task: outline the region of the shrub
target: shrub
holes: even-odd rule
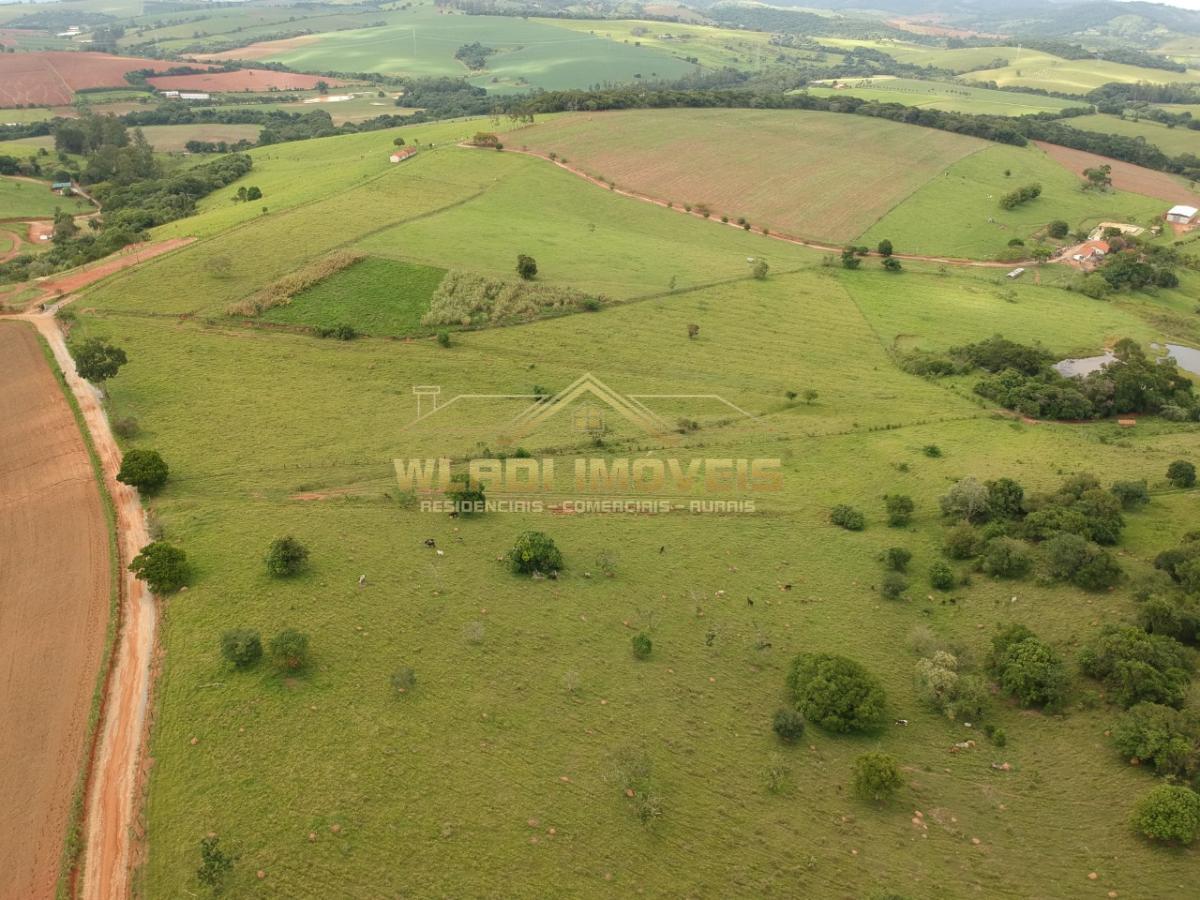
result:
[[[436,338],[437,342],[441,347],[446,348],[450,347],[451,343],[451,334],[445,329],[437,331]]]
[[[225,878],[234,865],[235,858],[220,849],[218,835],[210,834],[201,840],[200,848],[201,864],[198,868],[196,874],[197,880],[215,894],[220,893],[223,888]]]
[[[926,457],[933,458],[940,458],[943,454],[941,448],[935,444],[924,445],[922,452]]]
[[[796,707],[806,720],[833,732],[863,731],[877,727],[883,719],[885,696],[881,683],[857,662],[837,655],[802,653],[792,663],[788,677],[788,686],[795,700]]]
[[[1018,519],[1024,514],[1024,488],[1014,480],[1006,477],[986,482],[988,515],[997,519]]]
[[[1185,647],[1177,641],[1165,636],[1148,634],[1136,627],[1107,625],[1087,643],[1080,652],[1080,666],[1084,673],[1103,682],[1115,702],[1127,708],[1141,702],[1151,702],[1176,707],[1183,705],[1191,675],[1192,663]]]
[[[961,523],[946,532],[943,544],[943,550],[950,559],[969,559],[978,555],[980,542],[979,535],[976,529],[966,523]]]
[[[776,711],[772,721],[772,727],[777,736],[785,743],[793,743],[799,740],[803,735],[805,727],[803,716],[795,709],[784,707]]]
[[[1196,472],[1195,467],[1192,463],[1185,460],[1177,460],[1168,465],[1166,476],[1171,485],[1178,488],[1192,488],[1196,483]]]
[[[861,512],[845,504],[840,504],[831,509],[830,520],[833,524],[846,530],[859,531],[865,527],[865,518]]]
[[[884,558],[885,565],[891,570],[897,572],[905,572],[913,554],[907,549],[899,547],[893,547],[885,551]]]
[[[890,257],[892,254],[894,249],[891,241],[887,239],[882,239],[877,246],[877,252],[884,257]]]
[[[296,575],[303,567],[309,555],[308,549],[291,535],[276,539],[272,542],[265,557],[265,562],[268,573],[276,577],[288,577]]]
[[[450,485],[446,491],[446,497],[452,501],[457,512],[462,515],[469,515],[483,511],[487,507],[480,505],[486,503],[485,489],[481,482],[472,482],[468,473],[460,473],[452,476]]]
[[[955,585],[955,576],[953,571],[949,565],[941,561],[937,561],[930,566],[929,573],[929,581],[931,586],[935,589],[944,591],[949,590]]]
[[[156,492],[166,483],[170,469],[157,451],[145,449],[131,449],[125,453],[120,469],[116,477],[118,481],[132,486],[148,494]]]
[[[769,265],[764,259],[758,259],[752,267],[752,276],[757,280],[766,280],[769,272]]]
[[[1159,785],[1148,792],[1137,804],[1132,821],[1133,827],[1143,835],[1153,840],[1189,845],[1200,835],[1200,795],[1188,788],[1170,785]]]
[[[184,551],[162,541],[155,541],[143,547],[130,563],[128,568],[140,579],[146,582],[154,594],[163,595],[175,592],[185,585],[190,574],[190,568]]]
[[[997,577],[1013,579],[1025,577],[1033,567],[1033,557],[1028,547],[1020,541],[1006,537],[998,537],[987,542],[980,563],[981,570],[986,574]]]
[[[1148,488],[1146,480],[1138,481],[1115,481],[1110,488],[1110,492],[1119,500],[1123,509],[1132,510],[1145,505],[1149,502]]]
[[[899,572],[887,572],[882,579],[881,592],[885,598],[894,600],[900,598],[908,588],[908,584],[905,578]]]
[[[343,323],[332,326],[314,326],[313,331],[316,336],[322,338],[331,338],[344,341],[349,341],[358,337],[359,335],[355,328],[350,324]]]
[[[394,672],[390,678],[390,683],[394,691],[398,694],[404,694],[414,688],[416,683],[416,678],[414,669],[410,667],[402,667]]]
[[[127,439],[133,438],[140,433],[140,425],[135,417],[127,416],[114,419],[112,422],[112,430],[118,436]]]
[[[239,668],[245,668],[254,664],[261,658],[263,650],[260,635],[256,630],[240,628],[225,631],[220,642],[220,651],[223,658]]]
[[[305,667],[308,661],[309,653],[309,638],[306,634],[290,628],[282,631],[270,641],[268,651],[271,658],[278,667],[287,671],[297,671]]]
[[[1047,233],[1051,238],[1062,239],[1066,237],[1070,230],[1069,223],[1063,220],[1053,220],[1047,227]]]
[[[520,278],[524,280],[531,280],[536,277],[538,270],[537,263],[533,257],[523,254],[519,254],[517,260],[516,271]]]
[[[893,273],[902,271],[903,267],[901,261],[895,257],[887,256],[882,261],[882,267],[886,270]]]
[[[881,802],[891,799],[903,784],[897,762],[892,756],[879,752],[870,752],[861,755],[855,759],[853,766],[853,786],[855,794],[863,799]]]
[[[1048,573],[1052,578],[1069,581],[1088,590],[1103,590],[1116,584],[1122,574],[1119,565],[1110,554],[1076,534],[1058,533],[1045,542],[1042,547]]]
[[[1055,651],[1036,637],[1029,629],[1021,625],[1011,625],[993,638],[988,668],[996,676],[1002,690],[1017,699],[1022,706],[1059,707],[1065,696],[1068,680],[1065,664]]]
[[[980,523],[987,520],[990,514],[988,490],[973,477],[967,477],[958,481],[945,496],[940,499],[940,504],[943,515],[971,523]]]
[[[651,655],[653,648],[653,644],[651,638],[644,632],[639,632],[632,637],[632,650],[635,658],[641,660],[647,659]]]
[[[911,497],[904,495],[888,495],[884,497],[889,525],[895,527],[905,526],[910,523],[915,506]]]
[[[1127,711],[1113,730],[1113,740],[1117,750],[1127,759],[1139,761],[1151,761],[1158,775],[1190,778],[1200,773],[1200,718],[1193,712],[1180,712],[1170,707],[1154,703],[1138,703]]]
[[[526,531],[519,536],[514,546],[508,553],[508,557],[512,571],[516,574],[551,573],[556,572],[563,567],[563,558],[552,538],[540,531]]]
[[[960,673],[960,665],[957,657],[949,652],[937,650],[931,656],[919,660],[915,668],[915,683],[918,694],[924,702],[953,719],[966,715],[976,719],[985,710],[988,700],[987,687],[978,676]]]

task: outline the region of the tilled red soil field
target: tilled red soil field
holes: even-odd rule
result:
[[[315,89],[318,82],[323,81],[330,86],[340,86],[345,83],[335,79],[318,76],[258,69],[243,69],[230,72],[216,72],[194,75],[156,76],[147,80],[158,90],[190,90],[216,92],[244,92],[277,89]]]
[[[0,54],[0,107],[11,107],[21,104],[48,106],[71,103],[75,91],[86,88],[129,87],[124,77],[126,72],[142,69],[166,70],[177,63],[86,52],[62,51]]]
[[[111,583],[108,528],[99,490],[79,427],[30,326],[0,321],[0,356],[5,362],[5,378],[0,381],[0,724],[0,807],[5,813],[0,835],[0,897],[33,900],[53,898],[73,790],[84,759],[87,723],[106,631]]]
[[[1164,200],[1164,209],[1179,203],[1195,204],[1200,201],[1200,195],[1190,191],[1180,180],[1167,173],[1149,169],[1125,162],[1082,151],[1043,142],[1036,142],[1052,159],[1081,176],[1084,169],[1106,164],[1111,166],[1112,184],[1114,188]]]

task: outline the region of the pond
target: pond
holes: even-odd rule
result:
[[[1106,351],[1103,355],[1080,358],[1069,358],[1056,363],[1053,367],[1059,374],[1065,377],[1083,377],[1107,364],[1112,362],[1115,358],[1113,353]]]
[[[1200,349],[1169,343],[1165,345],[1169,355],[1176,361],[1179,367],[1193,374],[1200,375]]]

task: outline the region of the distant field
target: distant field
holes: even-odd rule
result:
[[[323,80],[332,88],[346,83],[333,78],[323,78],[316,76],[262,69],[244,69],[228,72],[217,72],[193,75],[157,76],[146,79],[160,91],[171,90],[211,92],[231,92],[258,91],[274,89],[283,90],[311,90],[317,87],[317,83]]]
[[[86,88],[119,87],[126,84],[124,77],[126,72],[148,68],[159,70],[168,68],[173,64],[169,62],[72,51],[49,51],[42,53],[0,54],[0,106],[33,105],[59,105],[71,103],[75,91]]]
[[[646,111],[566,115],[510,133],[505,140],[512,146],[556,153],[591,174],[615,181],[616,185],[680,205],[707,203],[715,216],[746,217],[754,225],[805,237],[842,241],[851,239],[952,162],[987,145],[982,140],[870,118],[806,111],[692,110]]]
[[[1179,127],[1170,128],[1160,123],[1147,119],[1133,121],[1110,115],[1097,114],[1069,119],[1067,123],[1076,128],[1137,138],[1144,138],[1146,142],[1156,145],[1168,155],[1176,155],[1188,153],[1200,155],[1200,131]]]
[[[1111,167],[1112,184],[1118,189],[1135,192],[1164,201],[1167,207],[1180,203],[1200,206],[1200,194],[1189,188],[1189,184],[1184,178],[1085,152],[1047,143],[1038,143],[1048,156],[1072,172],[1079,174],[1085,169],[1107,164]],[[1159,212],[1166,212],[1165,206]]]
[[[272,308],[262,315],[262,321],[329,327],[350,323],[359,333],[384,336],[398,336],[420,329],[422,316],[429,310],[430,299],[446,272],[442,269],[412,265],[388,259],[370,257],[340,272],[298,295],[289,304]]]
[[[0,176],[0,218],[5,219],[24,217],[44,218],[53,216],[57,208],[72,212],[84,212],[94,209],[91,205],[77,197],[62,197],[50,192],[49,182],[36,183]],[[5,145],[0,143],[0,153]]]
[[[186,125],[146,126],[141,129],[150,143],[158,152],[176,152],[184,150],[187,142],[194,140],[213,142],[225,141],[231,143],[241,140],[256,141],[261,130],[261,126],[250,124],[231,124],[206,123]]]
[[[948,111],[980,114],[1017,116],[1045,112],[1055,112],[1075,104],[1067,100],[972,87],[956,83],[903,78],[882,77],[876,78],[843,80],[839,88],[811,85],[804,89],[808,94],[825,97],[852,96],[874,101],[896,103]]]
[[[336,97],[354,93],[352,99],[317,102],[294,101],[265,107],[303,113],[321,110],[329,113],[335,126],[350,121],[361,121],[383,115],[404,115],[413,112],[413,108],[397,107],[391,93],[381,99],[374,91],[361,94],[349,91],[340,91],[326,96]]]
[[[623,44],[545,24],[513,17],[439,15],[433,9],[419,8],[395,18],[385,27],[331,33],[277,44],[268,59],[307,71],[343,71],[434,76],[469,76],[473,83],[491,89],[584,87],[605,82],[660,78],[677,78],[695,70],[694,66],[657,49]],[[486,71],[472,73],[453,57],[457,47],[477,40],[499,51],[488,59]]]
[[[958,161],[907,198],[864,233],[860,242],[873,246],[884,237],[893,241],[897,251],[990,259],[1004,251],[1010,238],[1028,239],[1053,219],[1064,219],[1074,228],[1087,228],[1103,220],[1146,223],[1163,211],[1161,200],[1118,191],[1102,193],[1081,191],[1081,180],[1035,147],[1020,148],[990,143],[984,150]],[[1006,211],[999,206],[999,197],[1017,187],[1034,182],[1041,184],[1044,193],[1037,199]]]
[[[993,81],[1002,86],[1022,86],[1082,95],[1108,82],[1138,83],[1145,82],[1158,84],[1175,83],[1200,83],[1200,71],[1190,70],[1184,73],[1125,65],[1101,60],[1067,60],[1037,52],[1023,51],[1008,58],[1010,65],[999,68],[975,70],[960,76],[960,80],[971,82]]]

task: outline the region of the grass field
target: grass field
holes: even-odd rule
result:
[[[77,197],[62,197],[51,192],[49,188],[49,182],[37,183],[6,177],[0,177],[0,219],[9,219],[23,217],[45,218],[52,217],[57,208],[72,212],[86,212],[92,209],[91,205]],[[5,145],[0,142],[0,153]]]
[[[956,83],[888,77],[843,80],[844,87],[809,86],[804,90],[815,96],[832,97],[848,95],[886,103],[895,103],[947,111],[994,115],[1025,115],[1043,112],[1055,112],[1072,105],[1071,101],[1056,98],[971,87]]]
[[[352,323],[356,330],[364,334],[384,336],[399,336],[419,330],[422,316],[428,311],[430,298],[445,274],[443,269],[412,265],[388,259],[369,257],[296,296],[290,304],[269,309],[262,317],[264,321],[291,324],[329,327]]]
[[[1082,95],[1108,82],[1138,83],[1145,82],[1159,84],[1176,83],[1200,83],[1200,71],[1190,70],[1184,73],[1126,65],[1100,60],[1067,60],[1038,52],[1022,51],[1006,58],[1002,53],[996,55],[1009,59],[1009,66],[974,70],[960,76],[960,80],[971,82],[993,81],[1002,86],[1022,86]]]
[[[994,144],[955,163],[896,206],[862,235],[861,242],[873,246],[884,237],[892,240],[898,252],[940,254],[976,258],[995,258],[1013,237],[1027,240],[1053,219],[1066,219],[1073,229],[1088,228],[1103,220],[1147,224],[1163,211],[1161,200],[1117,190],[1103,193],[1081,191],[1081,180],[1035,147],[1019,148]],[[1042,184],[1042,196],[1008,211],[1001,208],[998,201],[1004,194],[1030,182]]]
[[[559,89],[645,78],[675,79],[695,70],[694,66],[657,49],[620,43],[532,21],[506,17],[440,15],[431,8],[421,7],[393,16],[385,27],[331,33],[300,41],[265,58],[307,71],[331,70],[429,76],[471,76],[472,82],[492,90],[532,87]],[[488,59],[487,70],[473,75],[453,55],[460,46],[477,40],[499,51]]]
[[[1110,115],[1097,114],[1070,119],[1071,126],[1080,129],[1144,139],[1148,143],[1154,144],[1169,155],[1193,154],[1200,155],[1200,131],[1180,127],[1170,128],[1160,123],[1147,119],[1133,121]]]
[[[1007,583],[977,575],[950,600],[928,592],[922,575],[941,554],[937,500],[955,478],[1013,476],[1035,492],[1084,467],[1111,479],[1148,478],[1154,499],[1130,519],[1120,561],[1134,575],[1194,524],[1196,493],[1162,490],[1167,462],[1200,453],[1196,424],[1029,425],[995,413],[960,385],[916,379],[896,367],[892,348],[938,348],[1001,333],[1068,355],[1122,336],[1161,341],[1195,304],[1181,291],[1102,301],[985,272],[849,271],[821,266],[822,255],[610,193],[539,159],[451,146],[480,123],[459,122],[259,148],[248,182],[262,185],[269,214],[209,197],[198,215],[158,230],[204,239],[85,290],[74,337],[109,336],[131,360],[106,386],[113,415],[138,419],[137,445],[162,451],[172,480],[150,503],[154,523],[194,561],[190,590],[165,600],[146,820],[148,854],[138,888],[151,900],[198,893],[199,840],[212,831],[237,858],[225,894],[273,898],[415,896],[760,897],[995,897],[1186,896],[1196,852],[1153,847],[1131,834],[1128,812],[1156,779],[1117,756],[1107,735],[1117,715],[1076,669],[1077,648],[1102,625],[1132,616],[1127,587],[1100,596],[1034,579]],[[617,422],[601,448],[563,422],[530,439],[568,470],[573,456],[779,457],[785,484],[751,515],[490,513],[457,519],[420,512],[396,488],[392,460],[413,455],[478,456],[537,386],[556,392],[586,372],[668,414],[700,422],[672,445]],[[811,203],[819,179],[797,177],[823,139],[854,161],[817,159],[842,195],[863,206],[873,165],[898,183],[919,167],[894,148],[936,138],[914,188],[924,207],[889,235],[898,246],[943,239],[983,201],[931,194],[942,181],[969,193],[1004,175],[1041,178],[1056,210],[1073,207],[1040,154],[857,117],[723,112],[733,135],[702,114],[656,113],[664,141],[640,115],[555,119],[515,134],[511,146],[539,132],[615,154],[609,135],[657,153],[677,139],[685,168],[709,141],[737,159],[707,158],[709,184],[774,159],[791,208]],[[436,267],[511,278],[517,252],[536,256],[540,280],[629,302],[514,327],[456,333],[449,348],[430,339],[331,341],[279,330],[233,327],[224,306],[336,248],[373,255],[268,316],[304,325],[327,313],[378,335],[413,321]],[[923,707],[915,694],[909,636],[920,625],[982,660],[996,625],[1024,622],[1069,658],[1073,695],[1062,717],[1024,711],[998,697],[987,721],[1007,731],[1006,747]],[[864,737],[837,737],[813,727],[791,748],[770,732],[789,661],[799,651],[847,653],[881,679],[888,693],[887,726]],[[236,625],[272,634],[290,625],[311,634],[312,664],[287,678],[264,663],[239,673],[219,660],[218,637]],[[567,558],[559,580],[517,579],[498,560],[525,528],[549,531]],[[899,758],[904,778],[897,801],[879,806],[852,799],[849,768],[857,754],[878,748]],[[269,540],[290,532],[311,548],[310,568],[294,579],[269,579],[261,560]],[[898,544],[914,552],[910,601],[881,600],[879,553]],[[624,791],[628,757],[646,761],[663,814],[643,825]],[[484,396],[415,425],[414,385]],[[882,496],[908,493],[918,506],[910,529],[885,527]],[[847,533],[828,524],[829,507],[845,501],[866,511],[866,531]],[[385,162],[397,132],[424,149],[399,167]],[[645,628],[655,643],[649,660],[634,660],[629,638]],[[398,696],[388,679],[410,666],[416,685]],[[759,419],[752,423],[710,403],[716,393]],[[747,256],[770,259],[767,280],[750,279]],[[813,403],[786,397],[812,388]]]
[[[746,217],[752,224],[804,237],[843,241],[855,237],[897,203],[956,160],[986,145],[972,138],[873,119],[863,120],[833,113],[799,111],[673,110],[584,114],[560,117],[509,133],[507,144],[558,154],[590,174],[615,181],[616,185],[680,205],[707,203],[715,216]]]

